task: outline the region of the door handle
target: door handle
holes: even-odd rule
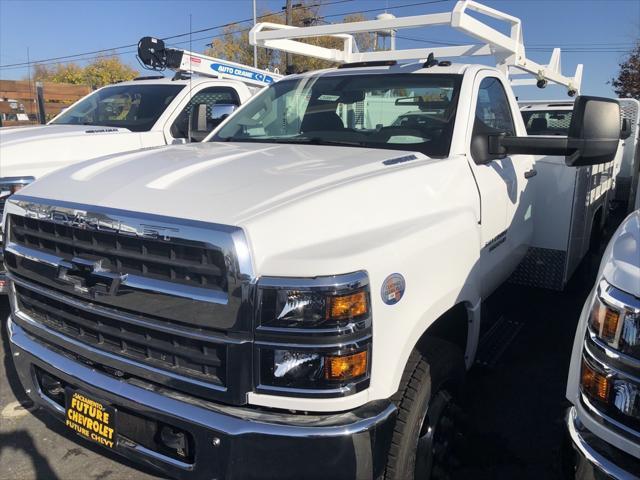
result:
[[[538,171],[533,168],[532,169],[524,173],[525,180],[533,177],[537,175]]]

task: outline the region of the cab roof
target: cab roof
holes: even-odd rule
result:
[[[287,76],[286,79],[295,79],[316,76],[335,76],[365,74],[369,75],[376,74],[397,74],[401,73],[424,74],[462,74],[475,64],[453,63],[446,62],[446,65],[435,65],[431,67],[425,67],[423,62],[412,62],[410,63],[399,63],[391,65],[375,65],[351,66],[348,64],[341,65],[340,67],[321,70],[316,70]],[[494,68],[486,65],[486,68],[492,69]]]

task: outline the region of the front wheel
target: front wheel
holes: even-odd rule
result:
[[[424,347],[425,356],[415,349],[411,354],[403,375],[399,391],[392,397],[398,408],[398,413],[385,474],[385,480],[446,480],[455,462],[451,451],[459,439],[456,421],[459,416],[459,409],[454,403],[454,396],[458,391],[464,376],[464,361],[461,352],[453,345],[437,339],[429,339]]]

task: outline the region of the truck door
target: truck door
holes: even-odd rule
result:
[[[507,225],[508,233],[506,242],[511,255],[510,263],[514,268],[519,264],[526,254],[533,237],[534,220],[533,222],[535,193],[538,180],[535,165],[535,157],[530,155],[512,155],[510,158],[512,163],[510,193],[509,200],[507,204]],[[490,94],[495,98],[502,98],[501,106],[504,110],[504,123],[501,127],[515,135],[528,135],[517,103],[513,95],[508,93],[503,84],[501,80],[496,79],[496,83],[492,86]],[[546,195],[554,195],[557,193],[547,190]],[[511,123],[507,119],[511,117]]]
[[[520,210],[524,205],[519,205],[520,196],[525,186],[525,165],[519,165],[520,155],[502,158],[486,156],[488,135],[502,132],[517,134],[509,98],[501,80],[492,72],[480,72],[475,79],[475,98],[472,104],[472,116],[468,156],[479,190],[481,209],[480,217],[482,244],[479,262],[479,270],[482,276],[481,292],[484,298],[506,280],[519,262],[521,253],[518,245],[524,241],[529,242],[527,237],[533,231],[530,225],[531,209]],[[526,226],[530,231],[523,230]]]

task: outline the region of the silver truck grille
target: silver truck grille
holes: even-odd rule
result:
[[[243,404],[251,381],[252,316],[249,303],[252,298],[251,274],[247,259],[237,254],[246,251],[242,231],[234,227],[192,222],[77,205],[55,204],[15,195],[8,203],[7,238],[5,245],[5,263],[14,284],[12,299],[15,320],[41,341],[76,355],[82,361],[89,361],[121,376],[150,380],[163,386],[234,404]]]

